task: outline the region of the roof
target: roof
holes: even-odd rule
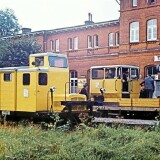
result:
[[[106,65],[104,66],[94,66],[90,67],[90,69],[103,68],[113,68],[117,67],[130,68],[138,68],[136,69],[140,68],[138,66],[128,65]]]
[[[43,53],[40,53],[30,54],[30,57],[34,57],[47,56],[52,56],[65,57],[67,58],[67,55],[59,53],[47,52]]]
[[[119,19],[115,20],[108,21],[100,22],[99,22],[91,24],[86,25],[84,24],[85,25],[80,25],[68,27],[54,29],[48,30],[42,30],[38,31],[30,32],[23,34],[19,34],[11,36],[1,37],[0,39],[2,39],[13,38],[25,36],[38,35],[47,34],[45,33],[50,34],[55,34],[69,32],[77,31],[87,29],[91,29],[105,27],[115,26],[119,25]]]

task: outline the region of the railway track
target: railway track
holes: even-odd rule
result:
[[[131,125],[135,125],[150,126],[154,126],[159,125],[160,121],[153,120],[149,120],[133,119],[129,119],[113,118],[95,118],[91,121],[94,123],[98,123],[113,124],[118,124]]]

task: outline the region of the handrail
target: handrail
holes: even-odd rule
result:
[[[67,88],[66,85],[72,83],[70,82],[66,82],[65,85],[65,102],[66,100],[66,93],[67,95],[66,91],[67,93],[66,88]]]
[[[117,91],[117,78],[115,81],[115,91]]]

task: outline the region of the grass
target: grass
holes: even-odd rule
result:
[[[101,125],[97,128],[86,127],[81,130],[80,127],[73,131],[51,130],[41,130],[41,128],[31,126],[27,127],[20,126],[13,128],[8,128],[0,127],[0,159],[3,160],[67,160],[117,160],[160,160],[160,133],[159,129],[152,131],[142,129],[138,128],[134,129],[125,128],[125,127],[113,128]]]

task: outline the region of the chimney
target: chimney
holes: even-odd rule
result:
[[[92,21],[92,14],[90,13],[88,13],[88,19],[89,20],[85,21],[85,25],[91,25],[95,23]]]
[[[26,34],[31,33],[31,28],[22,28],[22,34]]]

